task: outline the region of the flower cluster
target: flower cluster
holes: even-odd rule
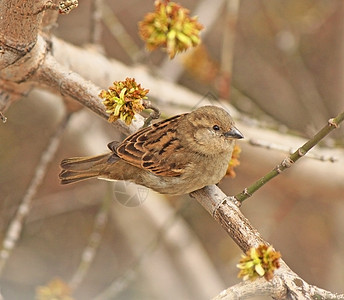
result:
[[[71,290],[69,286],[66,283],[59,279],[55,279],[51,281],[45,286],[41,286],[37,287],[36,292],[36,298],[34,299],[41,300],[71,300],[75,299],[71,297]]]
[[[240,165],[239,156],[240,158],[241,149],[239,145],[235,145],[232,154],[232,156],[227,169],[226,176],[228,176],[232,178],[234,178],[236,175],[234,168]]]
[[[203,27],[197,20],[197,17],[189,17],[189,11],[177,3],[166,1],[155,1],[155,12],[149,13],[146,15],[143,21],[139,22],[139,30],[141,38],[145,41],[148,50],[153,50],[159,47],[164,47],[171,58],[173,58],[176,54],[176,53],[184,51],[199,44],[201,40],[199,34]]]
[[[245,280],[249,279],[254,280],[259,277],[263,277],[267,280],[271,280],[273,276],[275,268],[276,269],[280,267],[279,259],[281,256],[280,252],[275,251],[271,246],[264,245],[260,245],[256,248],[252,248],[247,251],[246,255],[242,255],[240,262],[237,266],[240,270],[238,277],[241,277]]]
[[[141,85],[136,83],[135,79],[127,77],[125,81],[115,81],[111,87],[106,91],[103,89],[99,95],[100,98],[104,99],[103,103],[106,107],[106,111],[109,115],[108,122],[114,122],[119,119],[123,120],[127,125],[130,125],[136,113],[140,113],[144,108],[143,103],[143,99],[147,99],[146,95],[150,90],[141,88]]]

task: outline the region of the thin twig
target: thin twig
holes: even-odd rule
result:
[[[302,146],[286,158],[271,171],[267,174],[258,180],[253,184],[245,189],[240,193],[230,198],[237,203],[241,203],[252,195],[256,191],[272,179],[294,164],[297,160],[304,156],[307,152],[317,144],[334,129],[338,128],[340,123],[344,120],[344,111],[338,115],[338,116],[334,118],[329,120],[327,124],[316,134]]]
[[[24,86],[22,84],[19,88],[19,84],[10,84],[0,79],[0,119],[4,124],[5,122],[6,124],[7,118],[4,113],[5,113],[12,103],[19,99],[24,95],[25,95],[25,91],[27,91],[28,85]]]
[[[143,127],[148,127],[153,119],[158,119],[160,117],[160,113],[161,114],[159,109],[150,102],[152,101],[147,100],[143,100],[143,105],[145,109],[149,109],[153,110],[152,113],[150,113],[149,117],[146,118],[144,123]]]
[[[105,196],[98,212],[95,218],[94,226],[87,245],[84,250],[82,254],[81,259],[79,266],[76,271],[69,283],[69,286],[74,290],[76,290],[85,277],[91,265],[94,260],[95,255],[100,244],[102,235],[107,223],[108,219],[109,210],[111,206],[112,200],[111,193],[111,189]]]
[[[35,170],[34,174],[16,213],[9,226],[4,238],[0,252],[0,274],[2,273],[3,269],[11,254],[18,240],[23,229],[25,219],[30,212],[32,201],[36,194],[46,174],[49,164],[54,157],[60,142],[63,133],[70,119],[71,114],[66,114],[52,135],[46,149],[42,153],[40,160]]]
[[[7,118],[0,110],[0,118],[4,124],[5,122],[6,124]]]

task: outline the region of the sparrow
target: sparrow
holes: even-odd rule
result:
[[[129,136],[120,143],[116,142],[109,143],[108,148],[112,151],[98,156],[69,158],[62,160],[61,165],[62,170],[59,176],[62,184],[68,184],[91,178],[95,178],[107,180],[127,180],[147,187],[163,194],[185,194],[202,188],[208,185],[217,184],[225,175],[232,153],[236,139],[244,138],[242,134],[235,126],[233,120],[228,112],[218,106],[203,106],[189,113],[180,114],[141,129]]]

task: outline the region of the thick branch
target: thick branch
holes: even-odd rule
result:
[[[256,247],[260,244],[270,244],[264,240],[260,234],[250,223],[247,218],[243,215],[238,207],[216,186],[209,186],[189,194],[198,201],[214,218],[243,251],[245,251],[252,247]],[[270,293],[269,295],[278,299],[285,299],[287,294],[288,299],[310,299],[320,297],[319,299],[344,299],[344,294],[337,294],[326,291],[315,286],[310,285],[290,269],[285,262],[281,258],[281,267],[275,273],[275,278],[273,282],[274,289],[271,284],[266,284],[267,292],[263,292],[261,288],[257,288],[256,283],[251,283],[251,289],[255,289],[257,293],[264,294]],[[239,299],[237,293],[233,293],[232,287],[218,295],[215,299]],[[244,292],[243,296],[250,296]],[[244,286],[249,285],[249,283],[245,283]],[[253,291],[248,294],[252,295]]]
[[[56,91],[59,91],[63,96],[67,96],[78,101],[80,103],[103,118],[107,119],[108,116],[105,110],[105,107],[98,96],[101,89],[92,83],[86,80],[76,73],[69,70],[56,61],[54,57],[48,54],[44,62],[36,73],[33,79],[36,79],[39,83],[43,84]],[[127,133],[136,131],[142,124],[142,118],[137,117],[129,128],[121,121],[114,123],[121,131]]]
[[[211,300],[238,300],[249,299],[253,297],[262,296],[269,296],[275,299],[282,299],[286,297],[287,291],[284,285],[282,280],[278,277],[274,277],[271,281],[267,281],[263,278],[258,279],[253,282],[247,281],[241,282],[223,291],[218,295]]]
[[[259,233],[242,214],[238,207],[216,186],[212,185],[191,193],[190,196],[194,198],[213,216],[216,221],[218,221],[223,228],[244,252],[252,247],[256,247],[260,244],[268,244],[261,236]]]
[[[9,1],[0,1],[0,48],[3,54],[0,60],[0,70],[18,60],[22,56],[29,52],[35,45],[42,15],[34,15],[33,13],[38,6],[42,6],[43,1],[33,1],[11,0]]]

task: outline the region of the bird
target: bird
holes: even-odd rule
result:
[[[62,170],[59,176],[62,184],[68,184],[92,178],[108,180],[121,180],[130,181],[149,188],[162,194],[172,194],[177,195],[189,193],[209,185],[216,184],[225,176],[236,140],[243,138],[243,134],[237,129],[231,116],[226,110],[217,106],[202,106],[191,112],[174,116],[141,129],[130,135],[121,142],[114,141],[107,145],[111,152],[95,156],[69,158],[62,160],[61,165]]]

